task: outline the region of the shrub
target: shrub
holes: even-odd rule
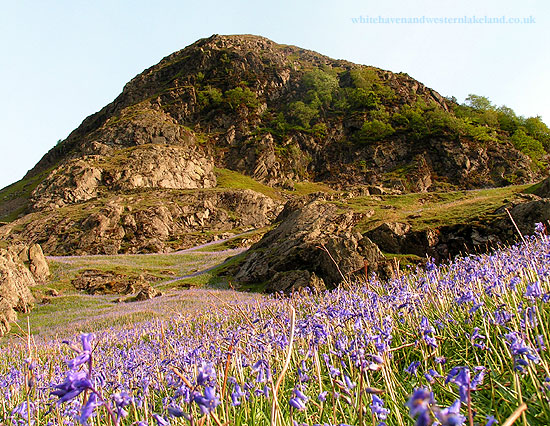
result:
[[[222,103],[223,97],[222,93],[219,89],[208,86],[205,90],[198,91],[197,96],[197,100],[199,104],[202,108],[211,108],[216,107]]]
[[[531,158],[536,161],[540,161],[545,154],[544,148],[541,142],[534,138],[527,135],[523,128],[519,128],[512,136],[511,141],[515,148],[527,155]]]
[[[333,96],[339,87],[339,82],[337,77],[326,71],[316,68],[304,74],[302,78],[302,82],[307,91],[306,100],[314,107],[318,105],[326,107],[330,105],[333,99]]]
[[[243,105],[249,108],[254,109],[259,106],[259,102],[255,93],[248,88],[236,87],[225,92],[225,100],[232,110],[238,107]]]
[[[378,141],[388,137],[392,135],[395,131],[391,125],[375,119],[371,121],[366,121],[363,125],[361,129],[358,133],[358,141],[363,143],[370,142]]]
[[[291,120],[296,123],[308,128],[312,119],[318,115],[318,110],[311,106],[307,105],[301,101],[297,101],[290,104],[288,110],[288,115]]]

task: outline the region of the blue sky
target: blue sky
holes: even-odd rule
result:
[[[15,0],[0,2],[0,86],[4,99],[0,104],[1,151],[0,160],[0,188],[19,180],[59,139],[63,139],[85,118],[113,100],[131,78],[167,55],[211,34],[260,34],[280,43],[297,45],[334,57],[408,74],[446,96],[455,95],[461,102],[470,93],[487,96],[497,105],[505,104],[524,116],[541,115],[546,123],[550,124],[550,52],[550,3],[545,0],[456,1],[440,0],[329,1],[283,0],[275,2],[229,1],[56,0]],[[534,18],[533,24],[353,24],[352,19],[360,16],[378,18],[444,18],[477,17]]]

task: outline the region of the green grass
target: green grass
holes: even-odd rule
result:
[[[468,191],[460,191],[425,193],[414,193],[398,195],[369,196],[352,198],[348,200],[335,202],[340,207],[360,212],[374,211],[374,215],[360,222],[357,229],[362,232],[372,229],[384,222],[407,222],[416,230],[423,230],[440,226],[474,222],[482,219],[520,195],[530,185],[520,185],[500,188],[487,189]]]
[[[11,222],[18,218],[27,209],[30,196],[32,192],[47,176],[55,167],[52,167],[36,175],[16,182],[0,190],[0,203],[10,204],[10,207],[6,208],[6,211],[0,210],[2,216],[0,216],[0,221],[7,222]]]
[[[142,274],[149,274],[158,279],[157,283],[160,284],[164,281],[169,280],[209,268],[223,262],[229,256],[223,253],[201,252],[197,251],[183,254],[153,254],[131,255],[110,255],[85,256],[55,260],[50,260],[50,268],[52,275],[52,280],[47,286],[63,292],[69,292],[74,290],[71,281],[81,272],[85,270],[97,270],[125,275],[132,277],[137,277]]]
[[[298,182],[294,183],[295,194],[302,195],[306,195],[317,192],[334,193],[336,192],[327,185],[323,183],[319,182],[309,182],[305,181],[303,182]]]
[[[238,189],[249,189],[263,194],[275,200],[280,200],[283,198],[280,192],[274,188],[258,182],[252,178],[231,170],[220,168],[215,168],[215,172],[217,180],[217,185],[219,188]]]

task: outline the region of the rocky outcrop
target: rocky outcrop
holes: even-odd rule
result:
[[[134,276],[120,274],[108,271],[92,270],[85,270],[72,280],[73,286],[78,290],[83,291],[89,294],[113,294],[126,295],[133,294],[140,300],[160,296],[161,293],[154,289],[144,275]],[[147,276],[148,280],[158,280],[153,276]]]
[[[550,177],[549,177],[540,182],[536,189],[535,189],[533,193],[538,196],[542,198],[550,198]]]
[[[541,222],[547,226],[550,219],[550,198],[542,198],[544,199],[533,200],[518,204],[510,208],[509,211],[520,232],[524,235],[530,235],[534,233],[535,229],[535,223]],[[506,221],[505,217],[500,224],[501,228],[508,222],[508,228],[512,231],[512,225],[511,220]]]
[[[0,336],[2,336],[10,330],[10,323],[17,320],[17,312],[26,313],[32,309],[35,301],[30,289],[37,284],[35,277],[24,262],[27,262],[30,258],[30,265],[33,269],[37,277],[41,278],[46,276],[47,264],[44,259],[39,246],[34,245],[30,248],[22,246],[13,246],[6,249],[0,249]],[[44,264],[40,263],[44,260]]]
[[[125,253],[166,252],[187,248],[219,238],[224,234],[265,227],[275,219],[281,208],[280,202],[252,190],[225,190],[169,191],[153,190],[148,192],[122,194],[106,200],[92,200],[78,205],[77,211],[74,207],[53,210],[46,217],[37,213],[18,220],[0,229],[0,238],[11,238],[39,242],[46,252],[51,255],[113,254]],[[22,233],[12,234],[13,227],[23,228]]]
[[[37,283],[42,283],[46,282],[50,275],[49,266],[43,252],[42,247],[38,244],[32,244],[30,247],[24,246],[15,247],[11,249],[19,252],[19,258],[29,269],[34,278]]]
[[[410,224],[405,223],[387,222],[366,233],[367,237],[377,244],[380,249],[384,252],[398,254],[413,254],[420,257],[431,256],[435,255],[434,250],[439,241],[439,232],[433,229],[429,229],[421,231],[412,231]]]
[[[147,145],[130,149],[114,151],[108,155],[93,155],[73,160],[55,170],[33,191],[31,201],[34,209],[56,208],[96,198],[100,191],[109,191],[132,190],[144,188],[185,189],[211,188],[216,186],[216,178],[213,172],[214,165],[211,159],[188,147],[155,145]]]
[[[91,160],[85,159],[78,159],[60,167],[55,170],[33,191],[31,201],[34,209],[52,208],[87,200],[97,197],[98,192],[102,179],[102,170],[91,165]]]
[[[320,200],[294,200],[287,204],[278,219],[280,223],[275,229],[269,232],[257,243],[252,246],[235,276],[236,280],[242,283],[266,283],[266,291],[293,291],[306,286],[317,289],[333,286],[342,280],[363,269],[366,261],[372,268],[385,260],[382,253],[367,239],[352,231],[353,227],[364,215],[351,212],[340,212],[336,206]]]

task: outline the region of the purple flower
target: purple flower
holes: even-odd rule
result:
[[[126,392],[124,391],[120,393],[116,393],[113,395],[113,399],[115,403],[117,413],[117,417],[118,419],[127,417],[127,413],[124,409],[124,408],[132,403],[132,397]]]
[[[460,410],[461,402],[458,398],[450,407],[443,409],[438,409],[434,410],[436,418],[440,422],[442,426],[459,426],[464,424],[466,417],[460,414]]]
[[[406,404],[409,409],[409,414],[414,418],[421,415],[429,410],[429,406],[434,403],[433,395],[428,389],[424,388],[420,388],[415,390],[409,400]]]
[[[352,382],[348,375],[344,375],[344,381],[347,388],[347,389],[352,390],[356,385],[356,383]]]
[[[404,371],[412,375],[417,375],[417,370],[420,364],[420,361],[413,361]]]
[[[427,373],[424,374],[425,377],[427,381],[431,384],[432,384],[435,382],[435,378],[443,377],[438,372],[432,369],[429,369]]]
[[[78,396],[82,392],[87,389],[91,389],[92,385],[90,381],[87,376],[86,372],[81,371],[77,372],[71,370],[68,373],[65,382],[59,385],[54,386],[56,390],[51,392],[51,394],[59,397],[57,404],[60,404],[70,400]]]
[[[196,393],[194,396],[193,400],[199,407],[203,415],[204,414],[208,414],[215,411],[216,407],[220,404],[220,401],[216,394],[215,388],[210,386],[205,386],[205,394],[203,395]]]
[[[102,405],[102,402],[98,400],[97,394],[94,392],[92,392],[83,408],[82,407],[81,414],[79,420],[81,424],[86,425],[89,418],[92,414],[94,410],[98,407]]]
[[[525,371],[524,367],[528,365],[528,360],[536,363],[540,363],[540,359],[536,351],[526,344],[524,340],[521,338],[517,332],[511,332],[505,335],[505,336],[511,352],[514,359],[515,369],[520,372],[524,372]]]
[[[86,363],[90,360],[92,350],[91,346],[91,342],[95,336],[93,333],[86,333],[81,335],[82,351],[80,351],[79,355],[73,359],[68,361],[67,362],[68,367],[73,370],[82,365]]]
[[[231,394],[232,405],[235,406],[239,406],[241,403],[241,398],[247,395],[246,394],[246,393],[242,391],[242,389],[240,385],[235,383],[234,390]]]
[[[530,298],[540,298],[543,294],[542,288],[540,284],[540,281],[536,281],[530,283],[526,286],[525,297]]]
[[[481,366],[477,367],[475,367],[476,375],[472,378],[471,383],[471,389],[475,391],[478,387],[482,385],[484,377],[486,373],[486,368]]]
[[[289,400],[289,404],[294,408],[298,410],[304,410],[309,399],[309,398],[302,393],[299,389],[295,388],[293,391],[294,397]]]
[[[204,386],[208,385],[212,386],[215,382],[216,376],[215,370],[212,363],[203,363],[201,367],[199,367],[199,372],[197,376],[197,384],[200,386]]]
[[[459,389],[459,393],[461,401],[467,402],[468,398],[468,390],[471,389],[470,378],[470,372],[468,367],[453,367],[449,373],[445,381],[445,384],[451,382],[457,385]]]
[[[424,316],[421,318],[420,329],[422,333],[422,337],[426,344],[431,347],[436,348],[438,345],[436,340],[434,336],[435,330],[429,323],[428,319]]]
[[[493,416],[489,415],[487,417],[486,415],[487,422],[485,426],[492,426],[496,424],[498,424],[498,422]]]
[[[28,404],[27,406],[27,402],[24,402],[20,404],[11,412],[11,416],[13,416],[17,415],[21,417],[27,422],[29,421],[29,415],[31,415],[35,408],[33,403]],[[34,424],[35,420],[31,420],[32,424]]]
[[[152,416],[157,423],[158,426],[169,426],[169,421],[168,421],[161,416],[157,414],[153,414]]]
[[[372,403],[370,407],[373,414],[375,414],[378,420],[385,420],[389,414],[390,410],[386,408],[384,408],[384,401],[376,395],[372,395]]]
[[[177,418],[182,417],[186,418],[188,421],[190,418],[189,414],[184,413],[182,409],[178,405],[174,404],[171,404],[167,409],[168,413],[172,416]]]

